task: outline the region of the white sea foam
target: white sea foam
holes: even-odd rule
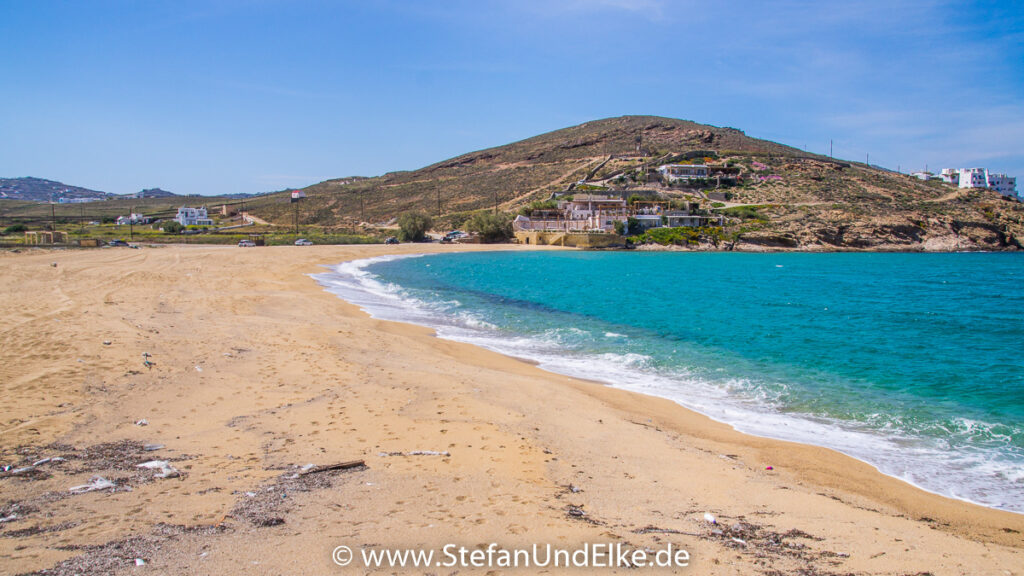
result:
[[[709,379],[684,368],[656,369],[647,355],[626,353],[573,353],[573,344],[594,336],[577,328],[550,329],[537,336],[509,336],[481,318],[464,311],[453,312],[458,302],[428,302],[413,297],[398,286],[385,282],[365,269],[376,263],[417,256],[382,256],[335,265],[330,272],[313,275],[325,289],[356,305],[375,318],[419,324],[433,328],[440,337],[469,343],[512,356],[532,360],[544,369],[569,376],[603,382],[627,390],[667,398],[749,434],[829,447],[876,466],[881,472],[902,479],[925,490],[991,507],[1024,512],[1024,472],[1018,460],[1007,454],[957,442],[958,448],[951,449],[950,438],[983,437],[997,445],[1010,442],[1005,426],[965,419],[958,420],[942,435],[927,435],[882,413],[859,422],[788,411],[780,398],[787,393],[785,383],[767,384],[745,379]],[[625,335],[605,331],[604,338],[619,338]]]

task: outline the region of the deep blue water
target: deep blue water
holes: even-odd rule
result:
[[[783,254],[568,252],[492,252],[381,259],[342,264],[317,280],[375,316],[433,326],[440,336],[475,343],[504,353],[537,360],[543,368],[673,399],[746,432],[833,447],[931,491],[1024,513],[1024,254]]]

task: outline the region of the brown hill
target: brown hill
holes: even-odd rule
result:
[[[385,221],[408,209],[422,209],[437,215],[439,202],[442,214],[493,207],[496,200],[506,208],[547,197],[586,176],[612,154],[643,158],[638,149],[646,153],[646,160],[672,152],[727,149],[788,155],[805,155],[797,149],[745,136],[740,130],[709,126],[681,120],[646,116],[629,116],[591,122],[555,131],[510,144],[466,154],[413,171],[389,173],[379,177],[333,179],[305,188],[307,197],[301,219],[309,223],[334,224],[359,218],[362,213],[367,221]],[[288,199],[281,195],[253,203],[253,211],[270,220],[291,221],[290,207],[281,204]]]
[[[413,171],[389,173],[379,177],[332,179],[306,188],[307,197],[296,206],[289,204],[287,195],[271,195],[249,202],[252,214],[288,226],[297,218],[300,223],[349,228],[368,222],[387,223],[406,210],[425,210],[449,225],[458,225],[471,211],[495,207],[509,211],[573,188],[581,180],[616,193],[701,198],[708,209],[724,211],[729,217],[717,247],[749,249],[915,249],[1001,249],[1018,247],[1024,235],[1024,212],[1018,202],[1007,201],[990,191],[963,191],[936,181],[923,182],[913,177],[858,163],[841,162],[769,141],[748,137],[740,130],[652,116],[627,116],[585,123],[494,148],[469,153]],[[686,157],[704,157],[739,170],[740,182],[728,187],[706,182],[702,189],[667,188],[647,178],[655,165]]]

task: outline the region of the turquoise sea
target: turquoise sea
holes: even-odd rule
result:
[[[772,254],[588,252],[488,252],[370,259],[342,264],[316,277],[323,286],[377,317],[432,326],[441,337],[468,342],[536,362],[545,369],[671,399],[749,433],[831,447],[877,466],[880,470],[931,491],[997,508],[1024,511],[1024,254]]]

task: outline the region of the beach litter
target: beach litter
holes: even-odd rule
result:
[[[70,488],[69,491],[73,494],[80,494],[98,490],[102,490],[110,488],[116,488],[116,485],[112,482],[100,476],[93,476],[88,484],[81,485]]]
[[[355,460],[335,464],[316,466],[309,464],[303,466],[300,470],[299,475],[302,476],[330,471],[343,470],[361,467],[365,466],[365,460]]]
[[[161,449],[166,446],[162,444],[145,444],[143,447],[143,451],[149,452],[152,451],[156,451]]]
[[[400,451],[390,452],[381,452],[377,455],[381,457],[396,456],[440,456],[449,457],[452,455],[447,451],[417,450],[405,452]]]
[[[709,513],[704,513],[704,520],[709,523],[712,524],[717,524],[716,518],[711,514]]]
[[[144,559],[140,558],[136,558],[134,562],[135,566],[142,566],[146,565],[146,563]]]
[[[0,518],[0,523],[3,523],[11,521],[18,519],[19,516],[16,514],[11,514],[11,515],[4,517]]]
[[[147,419],[141,419],[137,421],[134,423],[138,426],[146,426],[149,424]]]
[[[180,476],[180,472],[167,461],[161,460],[155,460],[136,465],[138,466],[136,467],[160,471],[153,475],[156,478],[175,478]]]
[[[330,488],[335,480],[341,477],[341,473],[359,472],[367,467],[362,459],[331,464],[294,466],[291,473],[281,475],[270,484],[253,491],[243,492],[244,497],[237,501],[231,512],[231,516],[240,520],[244,520],[257,527],[271,527],[285,524],[287,515],[292,508],[292,502],[294,494]]]
[[[12,476],[17,476],[35,472],[37,472],[36,468],[42,465],[55,462],[62,462],[66,460],[61,457],[47,457],[26,466],[15,468],[11,466],[4,466],[0,471],[0,478]]]

